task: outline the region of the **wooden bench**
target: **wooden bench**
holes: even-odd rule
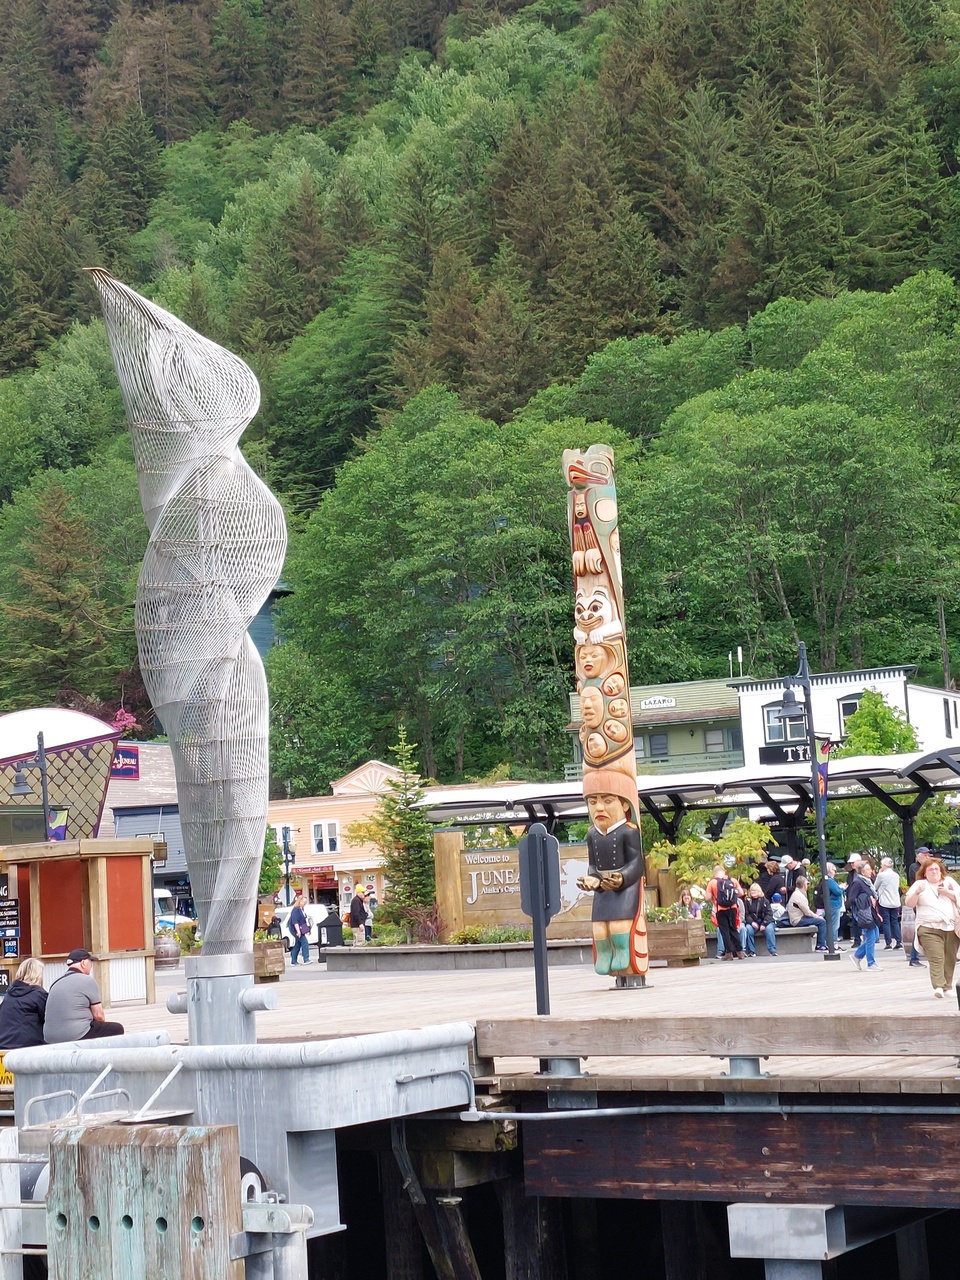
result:
[[[953,1057],[960,1055],[960,1019],[946,1010],[913,1016],[827,1013],[821,1016],[799,1015],[784,1018],[750,1014],[708,1018],[700,1016],[603,1016],[584,1018],[553,1016],[477,1020],[476,1027],[477,1059],[530,1058],[556,1062],[556,1074],[577,1075],[573,1064],[584,1058],[617,1057],[675,1057],[698,1056],[730,1059],[730,1076],[759,1078],[761,1057]]]
[[[814,925],[776,928],[777,948],[779,954],[806,954],[812,952],[815,946],[817,930]],[[767,954],[765,933],[761,933],[755,937],[755,946],[759,955]],[[716,934],[707,935],[708,957],[716,957]]]

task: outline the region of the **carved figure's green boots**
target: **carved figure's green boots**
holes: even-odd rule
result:
[[[594,937],[596,951],[595,970],[598,974],[607,975],[611,972],[613,957],[613,948],[609,937]]]
[[[631,961],[629,941],[630,937],[629,932],[612,934],[613,952],[613,959],[610,969],[615,972],[629,970]]]

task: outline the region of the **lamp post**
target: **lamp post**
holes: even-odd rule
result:
[[[283,826],[282,831],[282,850],[285,879],[285,905],[289,906],[291,902],[290,875],[290,868],[295,860],[295,852],[290,845],[291,831],[290,826]]]
[[[50,806],[49,801],[47,767],[43,735],[41,731],[37,737],[37,752],[35,757],[18,762],[13,786],[10,795],[19,796],[31,794],[32,788],[24,776],[24,769],[34,767],[38,768],[40,773],[43,819],[44,841],[50,841]]]
[[[799,660],[797,674],[784,679],[785,694],[777,712],[780,722],[797,717],[801,713],[805,714],[806,735],[810,758],[811,778],[811,794],[814,810],[822,891],[827,929],[827,950],[824,954],[824,960],[840,960],[840,953],[836,950],[830,918],[830,909],[826,885],[827,879],[824,811],[826,806],[820,802],[820,780],[817,744],[813,721],[812,691],[806,646],[802,640],[799,644]],[[799,703],[793,691],[794,687],[804,690],[805,703]]]

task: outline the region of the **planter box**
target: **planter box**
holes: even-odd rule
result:
[[[672,922],[647,921],[649,952],[651,960],[663,960],[669,964],[698,964],[700,957],[707,954],[706,936],[703,923],[699,918]]]
[[[255,983],[260,983],[274,981],[278,981],[280,976],[285,972],[285,955],[283,943],[279,939],[253,943]]]
[[[470,945],[441,944],[437,945],[361,946],[327,948],[324,953],[328,972],[396,972],[520,968],[533,968],[533,946],[532,942]],[[591,939],[565,940],[548,940],[548,966],[553,967],[560,965],[593,964],[593,948]]]

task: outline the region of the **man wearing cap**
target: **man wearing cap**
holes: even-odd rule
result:
[[[124,1031],[122,1024],[106,1021],[99,987],[92,976],[93,963],[97,958],[82,947],[69,952],[66,972],[51,985],[46,1005],[44,1023],[44,1041],[49,1044],[121,1035]]]
[[[918,875],[922,875],[924,868],[933,857],[931,850],[927,846],[922,846],[915,851],[915,861],[910,864],[907,869],[907,880],[908,888],[914,883]],[[909,965],[913,967],[923,967],[925,962],[921,960],[914,941],[911,947],[909,955]]]

